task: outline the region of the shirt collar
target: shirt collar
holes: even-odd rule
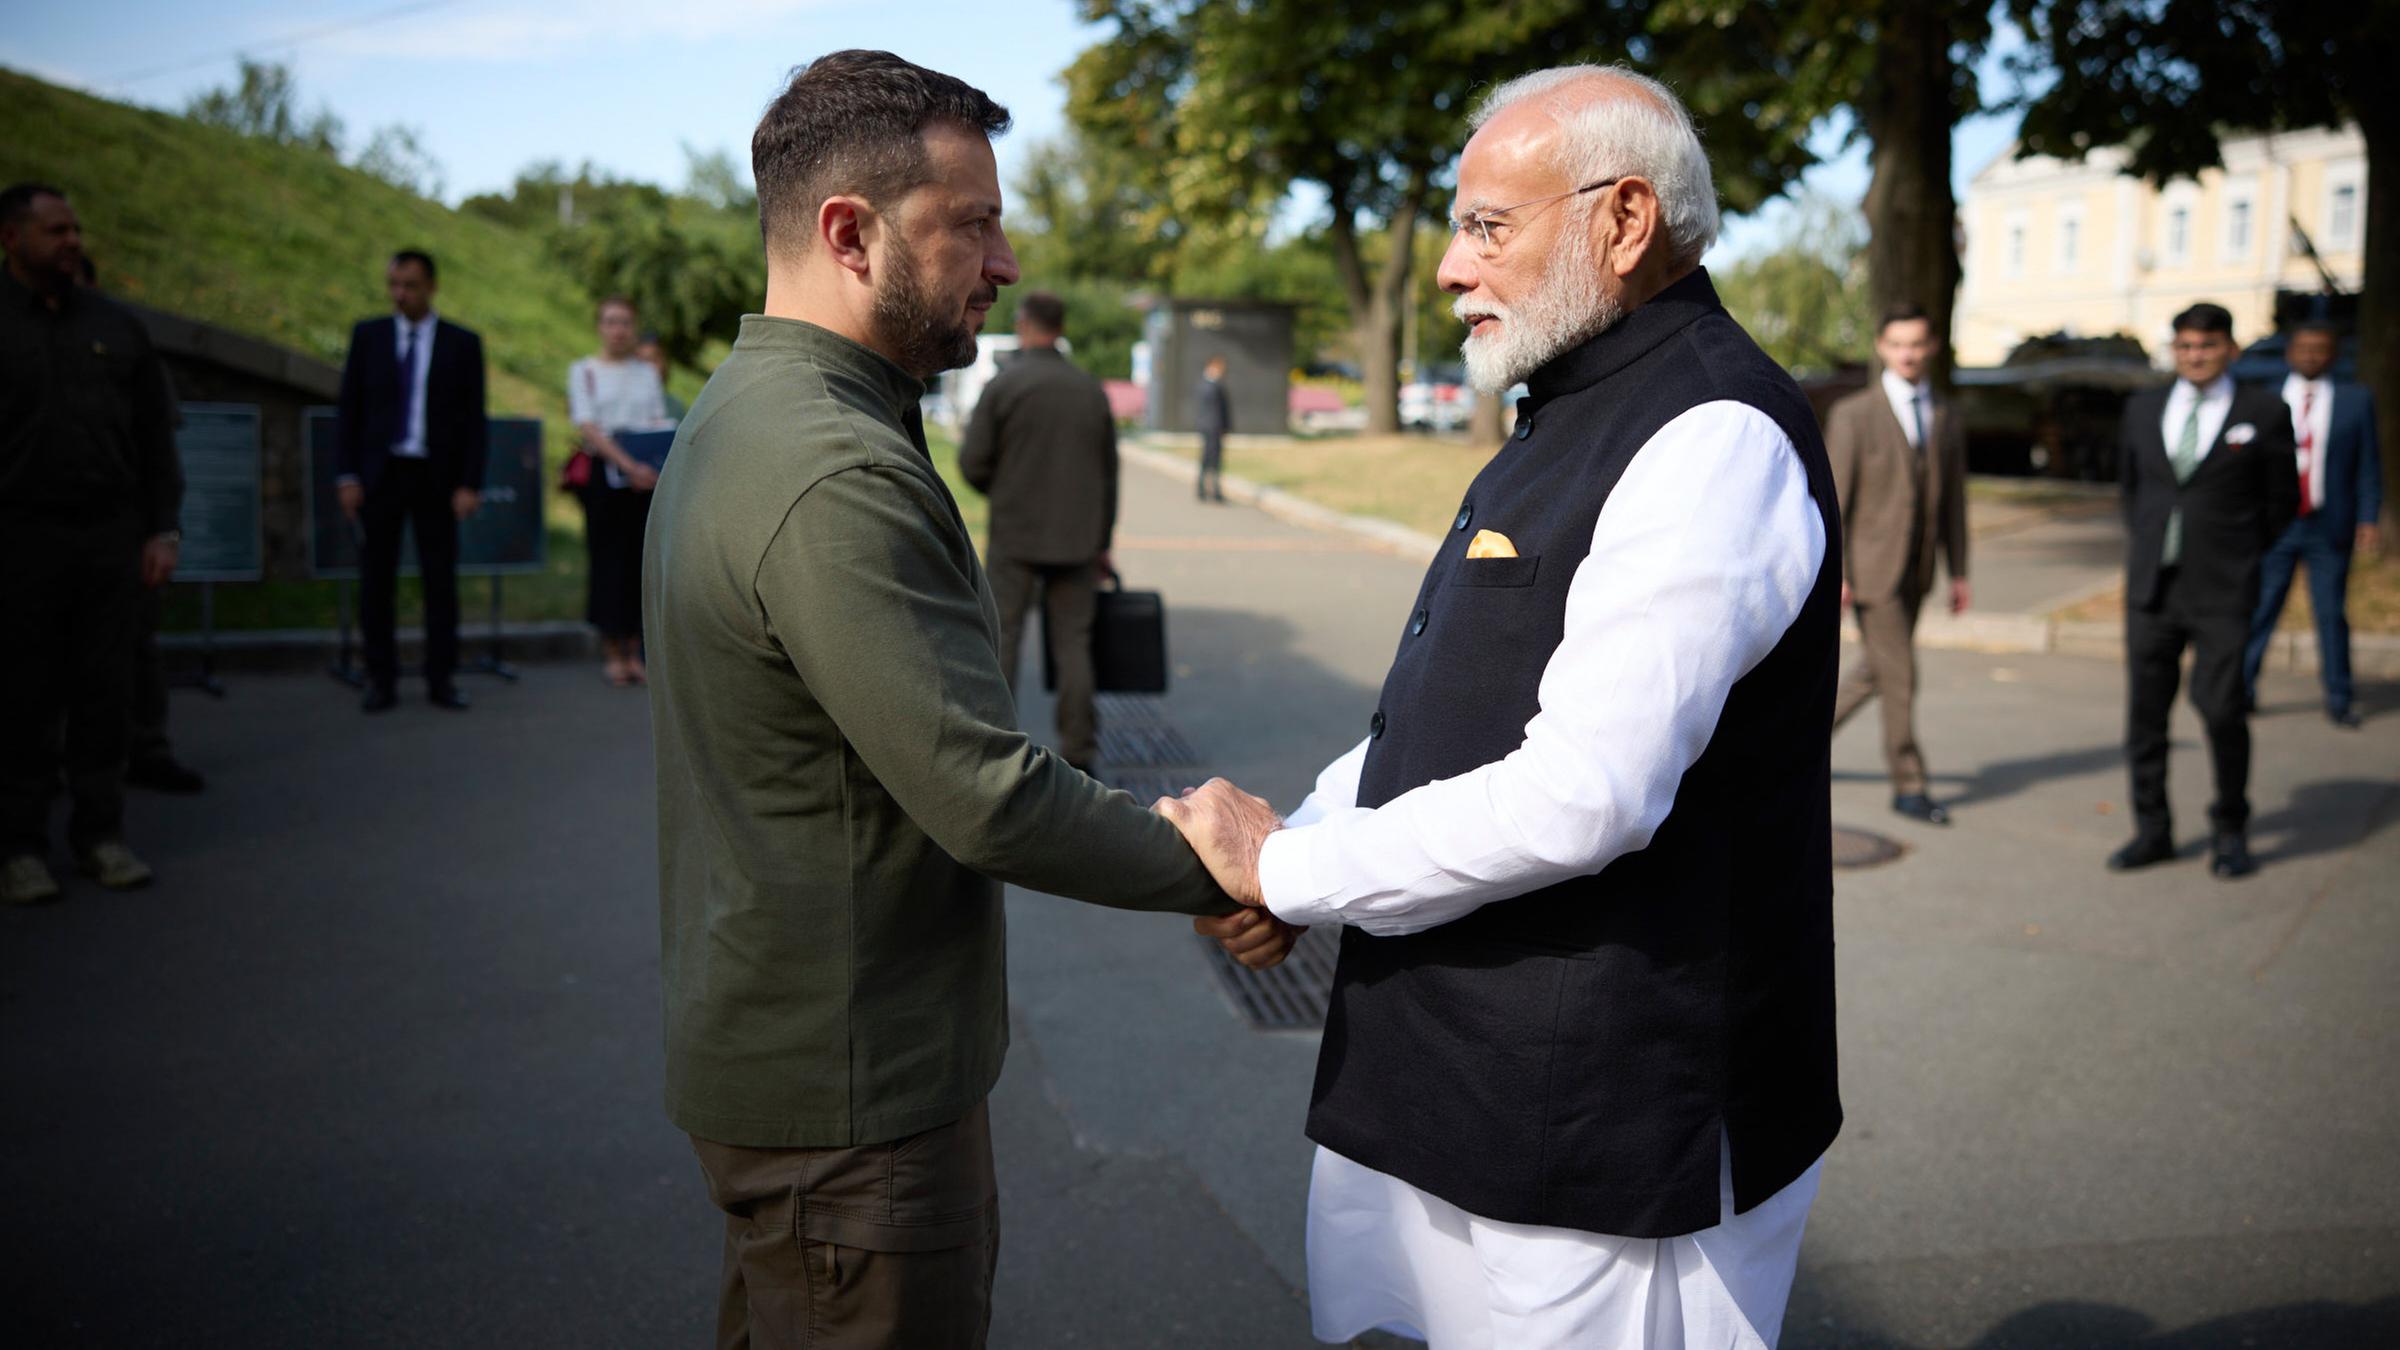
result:
[[[1528,377],[1528,407],[1537,407],[1559,395],[1590,386],[1619,371],[1712,312],[1723,310],[1705,268],[1697,268],[1624,316],[1616,324],[1546,363]]]
[[[905,422],[907,414],[924,395],[924,383],[899,368],[887,358],[860,343],[810,322],[748,313],[741,320],[734,350],[788,353],[865,382],[876,393],[895,422]]]
[[[2233,390],[2233,379],[2228,371],[2219,376],[2205,387],[2194,386],[2188,381],[2178,378],[2173,393],[2178,400],[2187,400],[2195,395],[2204,401],[2230,396]]]
[[[1887,368],[1881,375],[1882,385],[1888,397],[1905,403],[1929,395],[1929,386],[1923,382],[1913,383],[1903,380]]]

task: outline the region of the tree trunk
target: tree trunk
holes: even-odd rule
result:
[[[2358,111],[2367,164],[2362,283],[2358,315],[2358,380],[2376,396],[2387,556],[2400,546],[2400,536],[2390,526],[2400,520],[2400,293],[2400,201],[2400,99],[2386,99],[2379,108],[2362,97]]]
[[[1905,4],[1886,5],[1879,47],[1878,77],[1856,108],[1871,143],[1871,179],[1864,205],[1870,231],[1868,253],[1870,323],[1898,304],[1922,305],[1938,342],[1928,375],[1939,387],[1948,387],[1952,362],[1948,342],[1961,267],[1955,239],[1956,208],[1951,187],[1951,137],[1956,119],[1952,93],[1956,79],[1944,6]]]
[[[1476,390],[1465,432],[1470,446],[1478,451],[1500,444],[1505,434],[1502,430],[1503,410],[1506,405],[1505,392],[1488,395]]]
[[[1401,324],[1413,274],[1413,236],[1428,190],[1428,173],[1412,172],[1408,189],[1385,228],[1387,248],[1384,260],[1371,278],[1358,248],[1353,211],[1346,192],[1329,193],[1332,216],[1328,240],[1349,311],[1360,364],[1368,433],[1393,434],[1400,430],[1398,369]]]

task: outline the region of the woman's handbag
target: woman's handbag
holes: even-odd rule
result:
[[[594,458],[584,447],[579,437],[562,467],[560,482],[561,491],[570,495],[579,494],[591,485],[594,475]],[[587,393],[597,402],[596,379],[588,366],[581,370]]]

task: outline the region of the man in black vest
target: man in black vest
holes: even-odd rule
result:
[[[2256,871],[2246,840],[2250,738],[2244,703],[2243,657],[2260,586],[2261,559],[2296,514],[2298,495],[2291,416],[2274,392],[2236,386],[2227,371],[2237,353],[2228,310],[2202,301],[2174,317],[2172,352],[2178,379],[2172,386],[2135,395],[2125,408],[2117,447],[2127,536],[2126,641],[2128,676],[2127,750],[2137,834],[2108,860],[2111,870],[2138,869],[2176,856],[2167,791],[2168,724],[2187,645],[2194,652],[2190,698],[2204,724],[2215,781],[2209,868],[2213,875],[2230,880]]]
[[[961,475],[990,499],[990,520],[986,567],[1000,614],[1000,666],[1014,691],[1027,612],[1040,600],[1045,639],[1057,680],[1056,720],[1062,757],[1088,774],[1094,767],[1099,739],[1092,641],[1100,579],[1113,571],[1109,551],[1117,510],[1119,453],[1114,419],[1101,384],[1058,351],[1064,324],[1064,304],[1052,293],[1035,291],[1018,301],[1015,327],[1021,343],[1018,354],[986,387],[975,406],[960,454]]]
[[[1157,807],[1186,829],[1229,893],[1291,924],[1345,925],[1307,1127],[1319,1148],[1312,1185],[1309,1278],[1316,1335],[1337,1342],[1379,1325],[1458,1345],[1757,1345],[1775,1338],[1823,1155],[1837,1133],[1829,799],[1841,563],[1838,502],[1816,423],[1799,389],[1724,311],[1698,261],[1717,230],[1709,168],[1690,120],[1665,88],[1618,68],[1540,71],[1494,91],[1459,162],[1452,239],[1438,275],[1465,323],[1469,379],[1487,393],[1528,382],[1513,437],[1470,486],[1409,614],[1365,740],[1328,768],[1290,821],[1220,780]]]
[[[425,606],[424,667],[431,703],[459,711],[469,706],[453,682],[458,650],[457,527],[478,508],[486,448],[486,376],[480,339],[474,332],[439,318],[431,308],[437,280],[434,260],[419,250],[403,250],[392,257],[386,276],[395,314],[358,323],[353,332],[340,390],[337,447],[340,508],[361,530],[361,622],[369,682],[362,706],[369,713],[384,712],[397,703],[396,586],[403,530],[414,530]]]

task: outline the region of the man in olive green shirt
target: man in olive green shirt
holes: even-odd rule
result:
[[[984,313],[1016,275],[989,141],[1008,114],[971,86],[881,52],[836,52],[801,69],[762,119],[752,146],[769,269],[766,313],[744,318],[738,340],[682,423],[650,517],[644,585],[658,784],[668,1112],[691,1137],[727,1229],[722,1345],[981,1345],[987,1323],[998,1219],[984,1104],[1007,1046],[1002,883],[1120,907],[1222,917],[1202,926],[1253,965],[1280,959],[1292,935],[1233,907],[1169,823],[1075,770],[1015,730],[992,595],[956,505],[929,459],[917,410],[925,376],[969,361]]]

